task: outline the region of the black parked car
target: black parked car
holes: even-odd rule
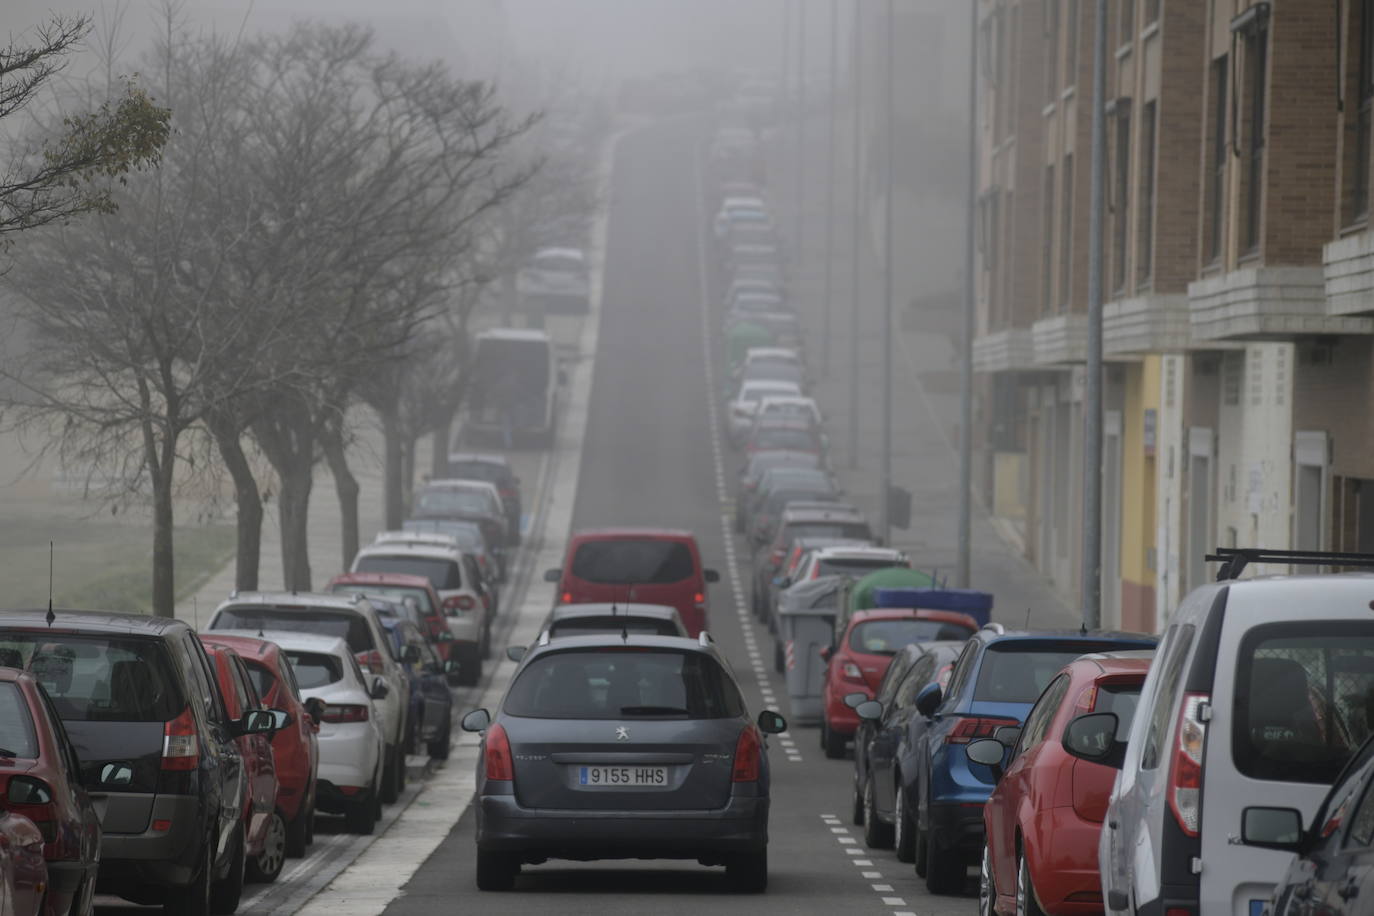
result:
[[[280,719],[269,710],[248,710],[240,720],[229,720],[212,666],[193,630],[183,621],[150,616],[61,610],[50,625],[41,611],[12,611],[0,616],[0,649],[11,663],[29,670],[46,689],[79,757],[82,781],[104,816],[97,890],[146,905],[161,904],[165,913],[186,916],[235,912],[243,889],[245,845],[240,814],[248,787],[235,739],[243,734],[274,731]]]

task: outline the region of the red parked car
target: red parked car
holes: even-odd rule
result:
[[[0,916],[53,916],[60,911],[55,910],[45,894],[48,884],[48,873],[44,855],[44,838],[35,824],[23,815],[0,809],[0,908]],[[73,909],[71,913],[85,914],[91,912],[88,901],[86,910]]]
[[[424,576],[394,573],[354,572],[337,575],[329,581],[325,591],[337,593],[353,592],[375,594],[400,600],[412,597],[419,606],[424,622],[424,634],[443,662],[449,659],[453,640],[442,609],[442,603],[430,580]]]
[[[873,698],[894,656],[905,646],[914,642],[964,640],[978,631],[978,622],[967,614],[943,610],[885,609],[856,610],[832,647],[820,650],[827,666],[823,688],[821,743],[827,757],[843,757],[846,741],[856,733],[860,720],[855,710],[843,701],[848,694],[863,693],[868,700]]]
[[[60,718],[38,681],[32,675],[10,667],[0,667],[0,745],[8,753],[0,759],[0,784],[3,788],[3,808],[14,816],[0,822],[0,847],[8,837],[8,850],[15,863],[19,913],[37,912],[37,902],[47,885],[47,913],[85,915],[92,911],[101,844],[100,817],[82,782],[79,761]],[[31,859],[34,836],[39,860],[47,860],[41,876]],[[38,886],[32,907],[23,903],[26,894],[32,893],[35,880]]]
[[[1099,836],[1117,771],[1109,765],[1074,758],[1062,747],[1066,728],[1073,719],[1083,714],[1111,712],[1118,716],[1118,739],[1124,743],[1150,664],[1148,653],[1094,653],[1069,663],[1048,684],[1015,737],[1011,760],[984,807],[985,842],[980,879],[981,912],[1074,914],[1103,912],[1098,855]],[[996,739],[984,739],[967,744],[969,759],[988,758],[997,773],[1006,748]],[[1017,897],[1024,893],[1024,909],[1018,908]]]
[[[289,722],[270,736],[277,778],[276,814],[285,824],[285,854],[289,857],[302,857],[312,842],[319,755],[318,744],[319,723],[303,703],[294,671],[286,656],[274,641],[213,631],[201,635],[203,644],[227,647],[236,651],[242,660],[263,707],[286,712]]]
[[[242,815],[243,833],[245,840],[245,873],[248,881],[273,882],[282,869],[285,857],[285,822],[276,812],[278,782],[270,735],[251,732],[234,738],[243,762],[248,791],[244,794]],[[234,649],[208,640],[201,640],[215,669],[217,680],[231,721],[238,721],[250,710],[264,708],[242,659]]]
[[[652,528],[618,528],[580,531],[572,535],[562,568],[545,571],[545,580],[558,583],[558,604],[629,602],[675,606],[690,637],[695,638],[709,625],[707,584],[720,580],[716,570],[703,568],[696,539],[690,531]]]

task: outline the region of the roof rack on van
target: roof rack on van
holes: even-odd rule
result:
[[[1205,556],[1205,561],[1223,563],[1217,574],[1217,581],[1236,580],[1248,563],[1281,563],[1294,565],[1343,566],[1374,568],[1374,554],[1331,551],[1282,550],[1259,548],[1218,548],[1214,553]]]
[[[714,641],[707,631],[704,630],[699,633],[698,641],[700,646],[705,647],[709,647]]]

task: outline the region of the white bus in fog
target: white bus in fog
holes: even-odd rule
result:
[[[508,449],[518,443],[531,442],[546,447],[552,444],[559,403],[560,373],[553,341],[544,330],[498,328],[476,334],[473,347],[474,371],[468,394],[464,434],[496,439]]]

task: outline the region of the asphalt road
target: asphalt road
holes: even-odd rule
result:
[[[764,708],[766,696],[784,715],[789,711],[781,678],[755,660],[772,661],[768,631],[742,619],[727,564],[735,557],[746,588],[748,555],[742,543],[728,544],[720,482],[732,484],[738,459],[713,444],[707,355],[703,346],[703,279],[701,237],[705,205],[700,198],[697,159],[706,124],[683,120],[638,129],[620,141],[613,173],[601,330],[573,527],[636,523],[689,528],[698,535],[707,564],[722,570],[722,583],[711,588],[711,631],[739,675],[750,709]],[[852,762],[823,759],[815,728],[795,728],[786,738],[771,739],[773,778],[769,891],[764,897],[735,895],[725,885],[724,870],[683,862],[557,862],[525,867],[513,893],[479,893],[472,878],[474,816],[470,809],[385,913],[411,916],[468,911],[524,914],[544,907],[560,913],[697,913],[706,905],[714,912],[769,913],[811,912],[952,914],[974,912],[973,881],[963,898],[929,898],[909,865],[900,865],[890,851],[869,852],[848,819]],[[718,323],[712,307],[708,326],[713,344]]]

